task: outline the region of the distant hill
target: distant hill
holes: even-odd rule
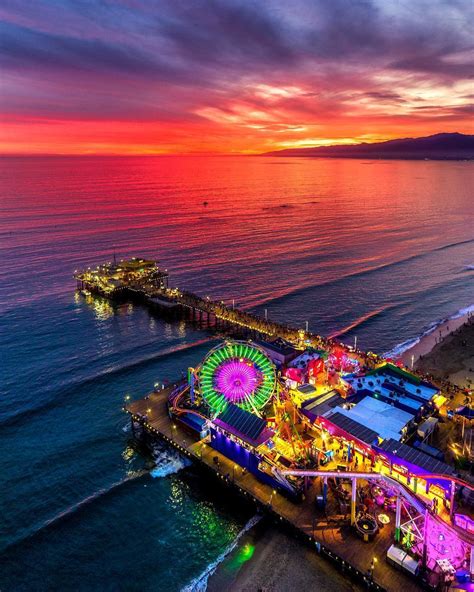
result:
[[[469,135],[458,133],[441,133],[427,137],[400,139],[370,144],[365,143],[354,145],[344,145],[304,148],[290,149],[265,153],[261,156],[348,158],[406,159],[462,160],[467,159],[474,160],[474,135]]]

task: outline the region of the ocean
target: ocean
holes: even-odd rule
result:
[[[153,463],[133,448],[128,422],[121,409],[125,396],[142,397],[158,382],[175,379],[200,360],[215,341],[184,323],[171,324],[151,316],[145,308],[88,299],[75,293],[74,270],[118,257],[140,256],[158,259],[169,271],[173,285],[235,304],[279,320],[353,343],[356,336],[360,348],[380,352],[398,351],[444,318],[459,314],[474,304],[474,166],[469,162],[385,161],[255,157],[88,157],[3,158],[0,162],[0,242],[1,254],[0,281],[1,399],[0,590],[189,590],[223,556],[253,519],[253,511],[207,480],[175,453],[157,446]]]

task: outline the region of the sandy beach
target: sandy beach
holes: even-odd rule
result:
[[[442,337],[435,343],[430,339],[432,346],[430,350],[427,349],[428,343],[423,344],[419,354],[415,363],[415,368],[425,374],[429,374],[440,380],[447,380],[463,388],[471,388],[474,381],[474,315],[463,319],[463,323],[448,321],[442,329],[440,327]]]
[[[453,319],[448,319],[435,328],[433,331],[421,337],[420,341],[402,353],[400,357],[406,367],[411,368],[413,363],[415,368],[419,359],[424,357],[435,349],[437,345],[444,345],[454,333],[470,321],[474,322],[473,312],[471,311]],[[439,368],[444,368],[444,364],[440,364]]]
[[[209,579],[207,592],[220,592],[224,590],[234,592],[289,592],[293,590],[317,590],[321,592],[335,591],[340,592],[361,592],[362,589],[341,574],[338,569],[301,542],[264,519],[247,534],[239,545],[218,568],[214,575]]]

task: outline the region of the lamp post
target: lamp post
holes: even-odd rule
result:
[[[375,566],[377,562],[377,558],[374,556],[371,563],[370,568],[370,577],[373,581]]]
[[[309,331],[309,322],[307,321],[305,321],[305,330],[307,334]]]
[[[357,336],[354,336],[354,349],[356,352],[357,348]]]
[[[271,508],[272,506],[272,502],[273,496],[277,493],[275,489],[273,489],[270,497],[270,501],[269,502]]]

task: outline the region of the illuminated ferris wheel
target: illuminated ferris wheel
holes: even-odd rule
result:
[[[201,393],[204,399],[213,411],[218,413],[223,410],[228,403],[233,403],[248,411],[259,415],[261,410],[269,400],[275,390],[276,382],[276,372],[273,364],[261,348],[244,342],[224,342],[212,349],[205,358],[198,372],[198,377]]]

